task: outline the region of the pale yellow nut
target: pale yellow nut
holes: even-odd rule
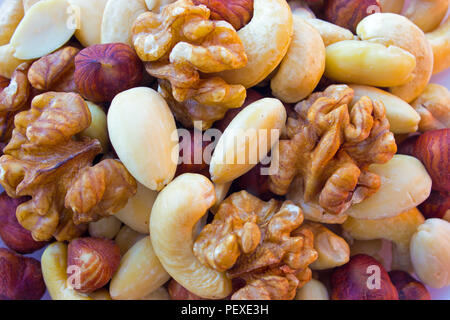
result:
[[[139,15],[147,11],[147,8],[144,0],[108,0],[108,1],[104,10],[101,27],[101,43],[114,43],[118,42],[125,43],[133,47],[131,28],[131,26]]]
[[[287,52],[290,44],[293,33],[293,23],[292,14],[289,6],[285,0],[254,0],[254,14],[252,19],[248,24],[238,31],[238,34],[243,43],[248,60],[247,65],[243,68],[221,72],[217,74],[230,84],[240,84],[248,88],[255,86],[266,78],[279,64]]]
[[[381,6],[381,11],[386,13],[390,12],[391,13],[397,13],[397,14],[401,13],[404,6],[404,0],[379,0],[379,2]]]
[[[89,293],[89,295],[92,299],[97,300],[112,300],[111,296],[110,296],[109,292],[106,288],[102,288],[102,289],[97,290],[91,293]]]
[[[17,27],[10,41],[15,50],[14,56],[19,59],[33,59],[42,57],[54,51],[62,46],[71,38],[75,31],[75,26],[70,23],[71,20],[68,1],[64,0],[47,0],[34,4],[28,11]]]
[[[32,6],[38,2],[42,1],[44,0],[22,0],[23,4],[24,12],[26,13]]]
[[[17,26],[23,17],[24,15],[24,10],[23,5],[21,0],[3,0],[0,4],[0,46],[8,44]]]
[[[450,18],[446,18],[448,19],[439,27],[435,30],[426,34],[426,36],[432,48],[434,59],[433,74],[435,74],[443,71],[450,67]]]
[[[263,159],[276,143],[285,124],[287,115],[285,108],[281,102],[277,99],[271,98],[265,98],[251,104],[238,113],[228,126],[219,140],[213,153],[210,164],[210,172],[212,180],[216,183],[222,184],[236,179],[250,170]]]
[[[29,61],[30,60],[25,60],[17,59],[14,55],[15,49],[9,44],[1,46],[0,47],[0,75],[9,79],[11,78],[14,71],[19,65],[25,62]]]
[[[41,259],[42,274],[48,291],[53,300],[94,300],[89,295],[77,292],[68,285],[67,268],[67,245],[62,242],[54,242],[47,247],[43,253]]]
[[[137,192],[133,197],[129,199],[125,207],[118,211],[114,216],[134,230],[142,234],[149,234],[149,222],[151,210],[153,204],[156,199],[158,192],[149,189],[142,185],[143,184],[138,183]]]
[[[419,96],[426,86],[431,78],[433,67],[433,54],[431,46],[422,30],[404,16],[391,13],[377,13],[368,16],[361,21],[357,27],[357,34],[360,39],[382,44],[386,46],[396,46],[405,50],[415,56],[416,60],[416,66],[408,82],[399,86],[394,86],[390,88],[391,92],[409,103]],[[388,77],[396,77],[396,74],[389,74]]]
[[[111,280],[110,287],[110,294],[113,300],[130,300],[139,299],[146,296],[154,291],[170,279],[169,275],[165,270],[156,256],[149,235],[138,242],[130,248],[122,258],[118,269]]]
[[[308,282],[302,287],[298,289],[296,295],[295,300],[329,300],[329,294],[325,285],[318,280],[314,279],[312,279]]]
[[[284,102],[289,103],[297,103],[311,94],[319,82],[325,70],[325,47],[320,34],[310,25],[303,19],[295,15],[293,16],[294,28],[294,34],[288,51],[271,82],[272,94]]]
[[[354,98],[352,103],[355,103],[364,96],[368,96],[371,100],[375,101],[375,100],[383,102],[386,110],[386,116],[390,124],[390,131],[396,134],[412,133],[417,131],[420,120],[420,116],[414,108],[403,100],[396,96],[390,93],[380,89],[368,86],[360,85],[349,85],[354,91]]]
[[[68,0],[72,7],[71,13],[72,11],[77,17],[78,26],[75,32],[76,37],[85,48],[89,46],[101,43],[101,29],[103,14],[106,4],[108,0]]]
[[[145,0],[146,5],[148,10],[158,13],[161,11],[161,8],[167,5],[176,1],[177,0]]]
[[[419,227],[425,220],[419,210],[413,208],[394,217],[374,220],[362,219],[355,219],[350,216],[342,226],[345,234],[356,240],[364,240],[385,239],[393,242],[393,247],[392,264],[391,269],[396,270],[403,270],[407,272],[412,271],[410,252],[410,243],[412,237]]]
[[[145,234],[138,233],[138,232],[125,225],[124,225],[116,236],[114,240],[119,247],[121,255],[122,256],[136,243],[146,236]]]
[[[421,118],[419,125],[419,130],[423,132],[431,130],[436,130],[450,128],[450,91],[445,87],[438,84],[429,83],[422,94],[412,103],[412,107],[418,112]]]
[[[365,254],[370,256],[374,258],[381,263],[386,270],[389,270],[391,267],[391,260],[385,253],[384,244],[383,240],[379,239],[371,240],[354,240],[349,237],[351,241],[350,248],[350,255],[353,256],[359,254]],[[345,236],[345,231],[344,234]]]
[[[214,206],[209,210],[215,214],[217,211],[220,205],[225,198],[229,191],[232,184],[232,181],[222,184],[214,184],[214,186],[216,194],[216,201],[214,205]]]
[[[334,43],[345,40],[350,40],[354,39],[353,33],[349,30],[345,28],[341,27],[329,22],[319,19],[307,19],[306,21],[319,32],[321,36],[325,46],[328,46]]]
[[[409,156],[396,154],[389,162],[382,164],[374,164],[369,167],[369,171],[379,175],[381,179],[381,187],[375,194],[364,200],[361,203],[352,205],[345,213],[357,219],[378,219],[394,217],[417,206],[430,196],[432,182],[430,177],[422,163],[416,158]]]
[[[144,186],[152,190],[160,190],[174,178],[178,161],[178,136],[173,115],[164,99],[155,90],[144,87],[137,87],[120,93],[114,98],[109,109],[107,117],[110,140],[119,158],[132,175]]]
[[[193,230],[197,222],[206,214],[208,210],[216,201],[214,186],[205,176],[197,174],[183,174],[175,179],[159,193],[152,210],[150,221],[150,232],[154,249],[163,266],[174,279],[189,291],[201,297],[213,299],[222,299],[228,296],[232,291],[231,281],[225,273],[219,272],[200,263],[193,253]]]
[[[360,84],[383,87],[389,87],[403,84],[409,81],[412,72],[416,66],[416,59],[411,53],[396,46],[387,46],[373,42],[354,40],[344,40],[327,46],[326,51],[326,61],[325,76],[329,78],[340,82]]]
[[[301,18],[308,19],[312,19],[316,18],[314,13],[303,0],[292,0],[294,1],[289,1],[289,5],[291,9],[293,15],[295,15]]]
[[[99,106],[87,100],[86,102],[90,111],[91,117],[91,125],[86,129],[79,134],[79,136],[86,136],[93,139],[97,139],[101,143],[103,155],[109,151],[109,142],[107,124],[107,117],[105,111]]]
[[[411,241],[410,251],[415,272],[422,282],[431,287],[436,288],[442,288],[450,285],[450,223],[444,220],[438,219],[428,219],[425,223],[420,226]]]
[[[140,299],[141,300],[171,300],[168,291],[165,287],[160,287],[148,295]]]
[[[89,233],[91,237],[101,238],[112,239],[117,235],[121,228],[122,222],[113,216],[108,216],[110,217],[103,218],[95,222],[89,223]]]
[[[414,23],[425,32],[431,31],[437,28],[444,18],[445,17],[449,7],[449,0],[410,0],[402,14]]]

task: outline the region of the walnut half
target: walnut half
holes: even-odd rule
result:
[[[80,141],[73,138],[91,124],[91,116],[88,106],[78,94],[68,93],[47,92],[33,98],[31,109],[17,114],[11,140],[4,150],[4,154],[0,159],[0,182],[10,197],[31,196],[32,199],[20,205],[16,212],[18,220],[23,227],[31,231],[34,239],[39,241],[48,240],[53,236],[59,241],[68,240],[80,236],[86,227],[83,223],[97,220],[101,217],[109,216],[124,206],[128,198],[135,194],[137,186],[134,179],[120,162],[115,160],[105,160],[91,167],[93,160],[101,151],[100,143],[97,139],[84,138]]]
[[[194,243],[194,254],[204,264],[221,271],[227,271],[227,275],[233,279],[237,278],[245,281],[246,285],[233,294],[232,299],[269,299],[286,300],[295,298],[296,289],[311,279],[311,270],[307,267],[317,259],[317,253],[313,247],[313,234],[308,230],[298,231],[295,237],[291,234],[303,224],[303,214],[300,208],[289,201],[282,202],[272,199],[267,203],[243,191],[233,194],[221,203],[212,223],[205,226]]]

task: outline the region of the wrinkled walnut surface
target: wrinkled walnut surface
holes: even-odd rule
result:
[[[141,60],[146,61],[145,67],[149,74],[159,79],[161,92],[168,102],[177,119],[186,127],[192,127],[194,121],[203,121],[201,129],[208,129],[214,121],[222,119],[228,109],[241,107],[247,94],[244,87],[240,85],[230,85],[218,77],[207,77],[205,74],[241,68],[246,65],[247,59],[242,42],[233,27],[225,21],[210,21],[210,10],[204,5],[195,6],[191,0],[180,0],[165,7],[160,14],[147,12],[139,16],[135,22],[132,29],[134,47]]]
[[[105,160],[91,167],[94,157],[101,152],[100,141],[86,138],[80,141],[75,140],[74,136],[90,126],[91,116],[87,105],[79,95],[74,93],[47,92],[34,98],[30,110],[19,113],[15,118],[15,128],[10,141],[4,150],[4,154],[0,159],[0,169],[2,173],[0,182],[10,197],[29,196],[33,198],[18,207],[16,213],[19,223],[25,228],[31,231],[34,239],[39,241],[48,240],[53,236],[59,241],[72,239],[81,235],[87,227],[84,223],[97,220],[101,217],[109,216],[125,205],[127,201],[136,191],[136,182],[121,163],[115,160]]]
[[[212,223],[205,226],[194,243],[194,254],[204,264],[219,271],[226,271],[230,278],[239,278],[245,280],[246,284],[233,295],[231,299],[272,299],[276,300],[293,299],[297,288],[311,279],[311,270],[307,267],[317,259],[317,253],[313,248],[313,234],[307,230],[300,232],[295,237],[290,234],[303,224],[303,214],[300,208],[289,201],[282,203],[273,199],[267,203],[243,191],[233,194],[221,203]]]
[[[317,204],[329,215],[342,215],[352,204],[360,202],[377,191],[380,186],[380,177],[366,170],[369,165],[375,163],[385,163],[391,159],[397,150],[393,135],[390,131],[390,126],[385,114],[385,108],[381,101],[372,101],[367,97],[363,97],[350,108],[353,97],[353,90],[345,85],[332,85],[323,92],[315,93],[295,107],[298,118],[288,118],[286,137],[280,140],[280,168],[278,174],[270,176],[270,190],[279,195],[289,194],[288,199],[295,198],[297,203],[304,209],[309,206]]]

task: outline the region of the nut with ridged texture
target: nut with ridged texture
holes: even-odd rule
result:
[[[88,293],[101,288],[108,283],[118,268],[120,260],[120,251],[118,246],[111,240],[96,238],[81,238],[71,241],[68,247],[68,276],[72,275],[75,269],[75,274],[79,275],[79,283],[74,283],[73,288],[79,292]]]

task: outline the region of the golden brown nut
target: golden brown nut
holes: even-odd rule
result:
[[[1,176],[0,182],[11,197],[28,196],[33,198],[18,207],[16,213],[19,223],[25,228],[31,231],[34,240],[48,240],[53,236],[59,240],[69,240],[80,235],[86,228],[85,223],[111,215],[125,205],[129,197],[136,193],[136,182],[121,163],[112,159],[105,160],[91,167],[94,157],[101,152],[100,141],[87,138],[77,141],[72,137],[90,126],[91,118],[87,105],[79,95],[74,93],[64,93],[48,92],[33,98],[31,109],[15,116],[15,128],[10,141],[3,151],[5,155],[0,158],[0,168],[5,174]]]
[[[30,93],[30,85],[27,78],[27,72],[30,65],[29,63],[23,63],[16,68],[8,85],[0,90],[0,142],[6,143],[11,138],[11,134],[14,127],[14,116],[21,111],[22,111],[27,107],[27,103]]]
[[[68,46],[41,58],[33,63],[30,68],[28,74],[28,79],[31,85],[38,90],[47,91],[70,92],[78,92],[74,79],[74,69],[75,71],[74,59],[79,51],[77,48]]]
[[[200,73],[211,73],[240,68],[246,65],[247,59],[242,42],[233,27],[225,21],[210,21],[210,9],[202,5],[196,7],[191,0],[180,0],[163,8],[161,15],[149,12],[140,15],[133,25],[133,42],[137,53],[141,59],[146,62],[146,69],[149,74],[159,79],[163,94],[169,102],[170,106],[178,119],[186,126],[192,126],[194,120],[200,120],[204,122],[200,129],[205,129],[210,127],[214,121],[222,118],[228,109],[240,107],[243,103],[246,95],[245,88],[240,85],[229,85],[224,81],[217,77],[202,79]]]
[[[194,254],[203,264],[220,271],[228,270],[227,275],[231,278],[240,278],[246,282],[246,286],[235,293],[231,299],[294,299],[297,287],[310,280],[311,274],[308,265],[317,259],[317,253],[313,248],[313,234],[308,230],[300,230],[294,237],[290,234],[303,223],[303,214],[300,208],[288,201],[282,203],[273,199],[267,203],[243,191],[232,195],[222,202],[212,223],[207,225],[200,234],[194,244]]]
[[[329,87],[323,92],[313,94],[306,100],[298,104],[295,108],[299,119],[289,118],[286,132],[287,138],[280,140],[279,148],[280,157],[278,174],[270,176],[270,190],[282,196],[289,192],[288,199],[295,199],[301,205],[309,219],[323,221],[323,217],[310,217],[306,207],[317,204],[327,213],[337,216],[343,213],[354,203],[358,203],[377,191],[380,185],[380,178],[366,170],[371,163],[384,163],[391,159],[397,150],[394,137],[390,130],[389,122],[386,118],[384,105],[377,100],[373,101],[367,97],[363,97],[350,108],[354,93],[352,89],[345,85],[334,85]],[[291,184],[296,177],[301,180],[295,184],[295,190],[290,190]]]

